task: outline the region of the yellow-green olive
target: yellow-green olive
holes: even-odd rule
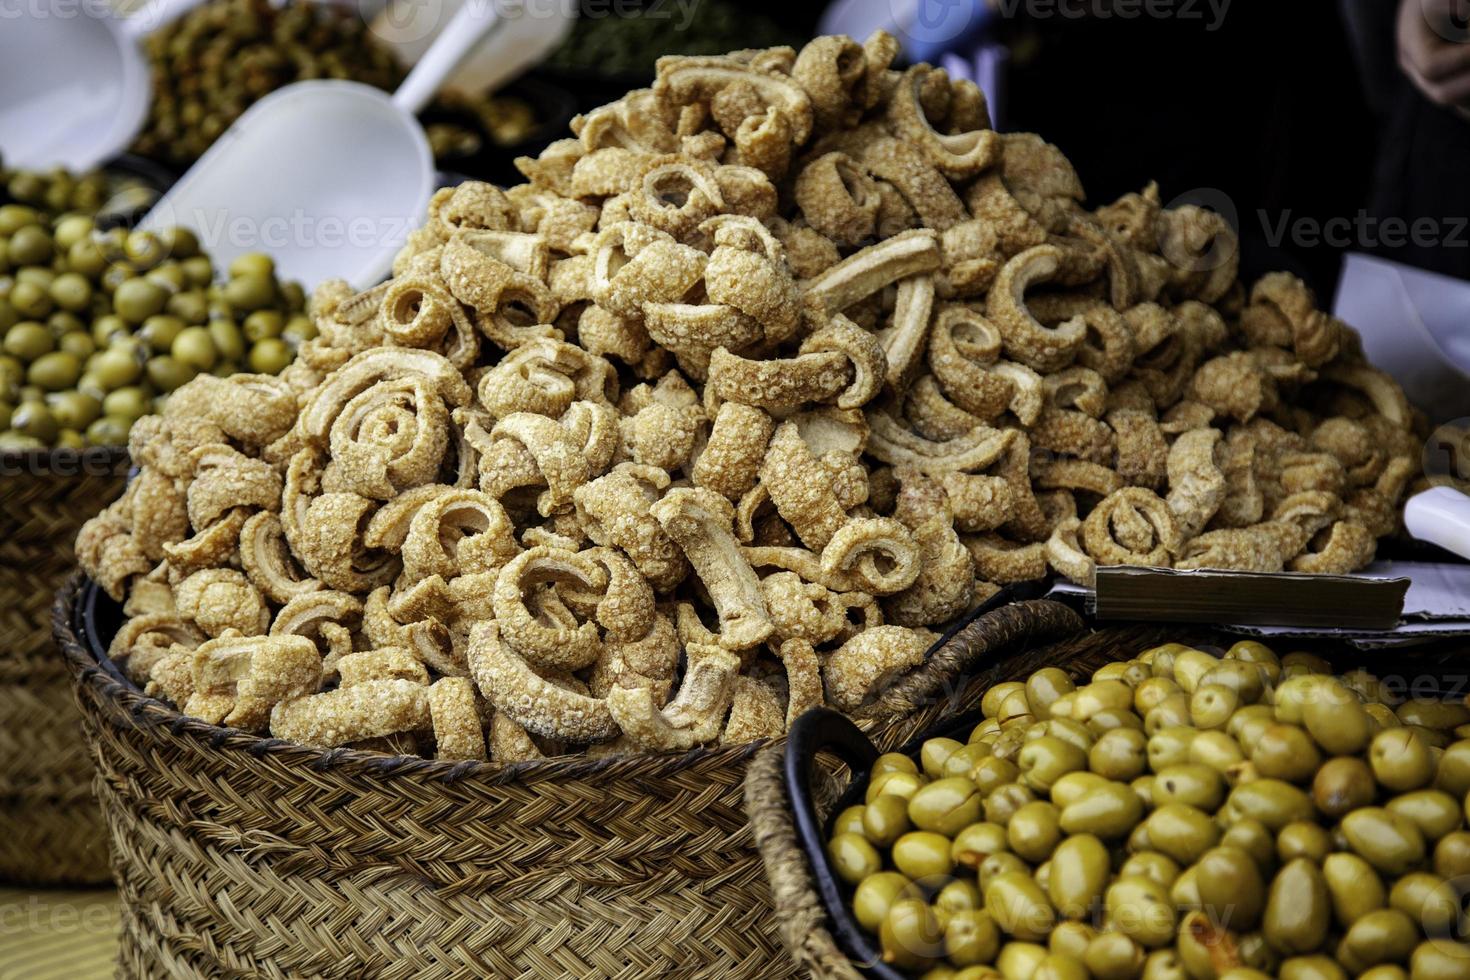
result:
[[[1053,735],[1047,735],[1025,744],[1017,757],[1022,783],[1039,793],[1049,791],[1055,782],[1068,773],[1088,768],[1088,754],[1084,749],[1071,742]]]
[[[1376,795],[1377,787],[1371,768],[1362,759],[1355,757],[1339,757],[1326,761],[1317,772],[1312,782],[1312,799],[1318,809],[1326,816],[1333,819],[1339,818],[1354,810],[1371,804]]]
[[[1184,728],[1192,724],[1189,696],[1182,692],[1167,697],[1154,706],[1145,716],[1144,730],[1147,734],[1152,735],[1166,728]]]
[[[1144,948],[1122,932],[1101,932],[1090,942],[1084,955],[1084,964],[1096,980],[1134,980],[1142,974],[1145,958]]]
[[[1435,847],[1433,864],[1435,873],[1446,879],[1470,879],[1470,831],[1457,831],[1442,838]]]
[[[865,803],[871,803],[882,795],[895,795],[908,799],[917,793],[927,782],[918,773],[889,770],[872,776],[865,794]]]
[[[1235,786],[1227,799],[1223,812],[1227,821],[1234,822],[1243,819],[1258,820],[1270,830],[1277,831],[1291,822],[1312,819],[1315,811],[1310,798],[1300,788],[1284,781],[1267,778],[1261,778]]]
[[[1442,731],[1448,731],[1465,724],[1470,724],[1470,708],[1463,703],[1449,702],[1432,699],[1411,699],[1398,706],[1395,714],[1406,725],[1421,726]]]
[[[1276,723],[1263,730],[1251,749],[1250,759],[1261,776],[1295,783],[1306,782],[1312,778],[1321,762],[1321,755],[1312,737],[1303,729],[1295,725]]]
[[[1026,733],[1027,741],[1033,741],[1049,736],[1060,738],[1086,752],[1092,747],[1098,737],[1084,724],[1068,719],[1049,719],[1032,726]]]
[[[1200,732],[1189,744],[1189,760],[1191,764],[1206,765],[1223,774],[1232,766],[1244,760],[1245,756],[1238,742],[1226,732],[1218,731]]]
[[[1237,711],[1226,727],[1226,732],[1231,735],[1244,750],[1249,750],[1266,728],[1278,721],[1277,715],[1271,707],[1259,704],[1244,707]]]
[[[922,897],[920,890],[907,878],[899,873],[891,871],[879,871],[864,878],[856,887],[853,898],[854,915],[862,926],[870,932],[877,932],[892,905],[902,899],[917,899]]]
[[[1079,921],[1061,921],[1054,927],[1047,943],[1049,952],[1068,956],[1082,962],[1088,947],[1097,935],[1097,930],[1087,923]]]
[[[1039,717],[1049,717],[1050,706],[1063,696],[1075,690],[1075,684],[1066,672],[1056,667],[1047,667],[1034,672],[1025,683],[1025,690],[1028,703]]]
[[[920,975],[920,980],[955,980],[959,973],[953,967],[947,964],[932,965]],[[989,980],[983,973],[976,980]]]
[[[1204,912],[1196,910],[1185,913],[1181,921],[1176,941],[1176,950],[1190,976],[1207,980],[1217,980],[1220,972],[1219,962],[1229,956],[1228,951],[1235,947],[1236,938],[1233,932],[1227,928],[1223,920],[1213,918]]]
[[[1244,967],[1260,971],[1270,976],[1274,976],[1279,968],[1282,958],[1270,945],[1261,931],[1257,930],[1239,935],[1237,943],[1237,951],[1240,961]]]
[[[1297,859],[1283,866],[1271,883],[1262,922],[1263,932],[1272,946],[1285,955],[1307,954],[1321,947],[1326,939],[1331,921],[1331,901],[1322,871],[1315,863],[1305,859]]]
[[[1116,878],[1105,893],[1105,904],[1109,926],[1127,935],[1145,947],[1155,948],[1165,945],[1174,938],[1177,925],[1175,907],[1168,893],[1152,879],[1138,877]]]
[[[1206,812],[1196,807],[1177,803],[1171,803],[1157,807],[1144,823],[1152,847],[1184,865],[1191,865],[1219,841],[1220,829]]]
[[[912,831],[900,837],[892,846],[891,855],[893,863],[898,870],[912,880],[932,879],[949,875],[953,869],[950,839],[941,834],[927,831]]]
[[[908,756],[901,753],[892,752],[880,755],[874,762],[870,769],[871,777],[875,779],[879,776],[891,772],[901,772],[913,774],[919,773],[919,768],[916,762]]]
[[[1202,909],[1217,921],[1226,922],[1235,930],[1249,930],[1256,927],[1265,908],[1267,887],[1259,867],[1251,856],[1244,851],[1232,846],[1220,846],[1210,850],[1201,857],[1195,867],[1195,881]]]
[[[1371,968],[1359,974],[1357,980],[1408,980],[1408,973],[1404,968],[1397,965],[1386,964]]]
[[[1330,755],[1346,755],[1359,753],[1367,746],[1375,731],[1375,726],[1356,695],[1334,678],[1322,677],[1312,688],[1309,696],[1302,705],[1303,723],[1314,740]]]
[[[1028,713],[1032,710],[1025,698],[1025,684],[1021,682],[1007,681],[995,685],[988,689],[981,699],[981,711],[988,718],[999,718],[1006,714]],[[1015,710],[1019,704],[1020,710]],[[1009,702],[1009,708],[1005,707]]]
[[[1408,819],[1383,808],[1365,807],[1352,812],[1343,818],[1341,825],[1344,835],[1352,850],[1383,874],[1401,875],[1415,868],[1424,860],[1426,853],[1424,838],[1416,825]]]
[[[949,960],[955,965],[961,967],[992,963],[998,953],[1001,943],[1000,931],[990,913],[983,909],[976,908],[954,911],[944,929],[944,949]]]
[[[1318,823],[1307,821],[1296,821],[1282,828],[1277,837],[1277,853],[1279,861],[1284,864],[1299,858],[1305,858],[1319,864],[1332,852],[1333,844],[1331,835]]]
[[[1007,934],[1024,941],[1043,942],[1055,923],[1056,914],[1042,889],[1031,876],[1020,872],[1008,872],[994,877],[984,887],[986,909],[998,924]]]
[[[1129,855],[1125,861],[1117,868],[1118,877],[1139,876],[1150,878],[1165,888],[1170,888],[1180,875],[1181,869],[1177,862],[1162,853],[1155,851],[1140,851]]]
[[[975,742],[987,737],[994,737],[1001,731],[1000,723],[996,718],[988,717],[983,719],[973,728],[968,739],[969,742]]]
[[[1030,866],[1018,856],[1008,851],[992,853],[981,864],[977,874],[978,883],[983,893],[989,882],[1002,875],[1015,872],[1031,876]]]
[[[909,803],[901,797],[884,794],[865,807],[861,817],[861,831],[868,841],[879,847],[890,847],[898,838],[912,829],[908,814]]]
[[[942,909],[951,912],[955,912],[968,909],[983,909],[983,897],[976,882],[964,879],[958,879],[946,885],[936,894],[933,904],[936,910]]]
[[[1356,855],[1339,851],[1328,856],[1322,865],[1323,875],[1330,895],[1334,916],[1339,927],[1346,928],[1370,912],[1387,906],[1387,893],[1381,879],[1372,866]]]
[[[1222,729],[1241,704],[1240,694],[1233,688],[1216,684],[1209,684],[1198,687],[1190,697],[1190,715],[1192,723],[1199,729]]]
[[[973,869],[978,868],[986,858],[995,853],[1009,851],[1006,828],[996,824],[984,822],[976,822],[964,828],[955,836],[951,849],[951,858],[954,864]]]
[[[1460,801],[1441,790],[1426,789],[1404,794],[1386,802],[1386,808],[1392,812],[1408,819],[1417,826],[1427,843],[1433,844],[1460,827],[1464,818]]]
[[[1077,693],[1073,691],[1059,697],[1049,706],[1048,713],[1051,718],[1059,718],[1070,719],[1072,715],[1072,709]]]
[[[1045,947],[1033,942],[1008,942],[1002,949],[996,960],[996,966],[1006,980],[1031,980],[1048,953]]]
[[[1369,968],[1380,964],[1406,962],[1420,939],[1418,928],[1408,915],[1396,909],[1378,909],[1359,919],[1350,926],[1338,947],[1337,959],[1355,975]]]
[[[894,966],[910,969],[917,969],[940,957],[943,952],[944,934],[932,909],[923,900],[906,898],[893,903],[880,926],[879,935],[883,961]]]
[[[1008,825],[1012,816],[1021,808],[1037,799],[1036,794],[1021,783],[1012,783],[997,788],[984,798],[984,812],[986,820],[1003,826]]]
[[[950,756],[965,744],[950,738],[932,738],[925,741],[921,749],[920,758],[923,773],[930,779],[941,779],[945,774],[943,770],[944,764]]]
[[[1015,783],[1020,775],[1020,769],[1014,762],[992,755],[981,760],[971,771],[970,777],[982,794],[987,796],[1001,786]]]
[[[1107,849],[1096,836],[1089,834],[1078,834],[1061,841],[1051,856],[1051,868],[1047,890],[1052,906],[1063,916],[1070,919],[1081,919],[1089,916],[1094,912],[1101,900],[1111,873],[1111,860]]]
[[[1334,959],[1324,955],[1316,955],[1291,958],[1282,962],[1279,975],[1280,980],[1349,980],[1348,975]]]
[[[1090,679],[1093,682],[1105,680],[1120,680],[1133,689],[1152,676],[1150,665],[1140,660],[1111,662],[1095,670]]]
[[[1053,803],[1064,809],[1072,803],[1078,801],[1089,792],[1099,786],[1107,785],[1112,781],[1100,775],[1089,771],[1080,771],[1066,774],[1053,785],[1050,795]]]
[[[1429,936],[1442,938],[1457,935],[1462,915],[1458,891],[1438,875],[1425,872],[1415,872],[1404,876],[1394,883],[1389,892],[1389,906],[1404,913]]]
[[[845,833],[863,833],[862,818],[866,807],[862,805],[855,805],[844,809],[834,820],[832,827],[832,836]]]
[[[1248,967],[1232,967],[1219,974],[1219,980],[1271,980],[1271,975]]]
[[[1133,701],[1133,689],[1125,682],[1118,680],[1097,681],[1075,690],[1070,716],[1074,720],[1085,722],[1098,712],[1109,709],[1130,709]]]
[[[871,844],[862,836],[850,833],[835,836],[828,843],[827,851],[833,871],[846,882],[855,885],[882,868],[881,858]]]
[[[1134,710],[1141,716],[1146,717],[1149,711],[1171,695],[1182,694],[1182,689],[1169,677],[1154,676],[1144,681],[1134,689]]]
[[[1088,971],[1082,961],[1070,955],[1054,953],[1049,953],[1037,966],[1032,975],[1032,980],[1090,980]]]
[[[1364,708],[1378,725],[1379,730],[1390,728],[1401,727],[1402,723],[1398,718],[1393,709],[1384,704],[1376,703],[1365,703]]]
[[[1128,786],[1120,783],[1110,782],[1094,787],[1079,799],[1062,808],[1060,820],[1062,829],[1069,834],[1090,833],[1106,841],[1126,837],[1142,817],[1143,805],[1136,793]]]
[[[1174,803],[1184,804],[1212,812],[1220,806],[1225,794],[1224,780],[1217,771],[1207,766],[1195,764],[1182,764],[1167,767],[1158,771],[1153,793],[1156,806]]]
[[[1127,781],[1138,777],[1146,770],[1148,759],[1147,752],[1148,740],[1141,730],[1127,728],[1118,728],[1103,734],[1094,744],[1088,754],[1088,767],[1094,772],[1110,780]]]
[[[1149,737],[1147,745],[1148,762],[1151,769],[1156,773],[1170,766],[1187,764],[1190,745],[1198,733],[1196,729],[1182,726],[1171,726],[1157,731]]]
[[[1191,980],[1176,950],[1160,950],[1150,954],[1145,962],[1142,974],[1142,980]]]
[[[949,755],[945,760],[938,778],[943,778],[961,776],[970,777],[976,765],[981,761],[991,755],[991,750],[988,744],[980,742],[969,742]]]
[[[1176,653],[1174,660],[1173,675],[1175,680],[1186,693],[1193,693],[1199,686],[1200,680],[1220,663],[1219,659],[1208,653],[1194,649],[1187,649]]]
[[[1155,788],[1158,779],[1152,775],[1145,775],[1132,780],[1129,784],[1146,808],[1151,808],[1156,805]]]
[[[1191,866],[1182,871],[1169,888],[1170,897],[1176,907],[1181,910],[1200,909],[1203,904],[1198,888],[1198,873],[1196,868]]]
[[[1445,939],[1430,939],[1416,947],[1410,959],[1410,980],[1463,980],[1470,972],[1470,946]]]
[[[1036,801],[1020,807],[1011,817],[1006,827],[1010,850],[1029,862],[1038,863],[1049,858],[1062,838],[1059,822],[1060,810],[1050,802]]]
[[[1270,669],[1260,664],[1228,658],[1219,661],[1201,677],[1197,689],[1212,686],[1226,686],[1236,691],[1240,704],[1256,703],[1264,694],[1267,682],[1272,679]]]
[[[1435,768],[1429,746],[1415,730],[1405,727],[1381,731],[1372,741],[1367,757],[1377,783],[1389,790],[1400,793],[1418,789],[1429,784],[1434,778]]]

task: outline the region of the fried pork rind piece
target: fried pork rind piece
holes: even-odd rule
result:
[[[885,625],[864,630],[828,656],[822,668],[827,693],[833,705],[844,711],[853,711],[900,674],[921,663],[930,644],[928,635],[903,626]]]
[[[507,762],[724,744],[779,735],[803,709],[827,702],[857,712],[889,678],[920,663],[933,634],[1008,584],[1058,574],[1087,585],[1106,563],[1335,573],[1360,567],[1401,524],[1399,502],[1418,482],[1425,419],[1300,280],[1282,272],[1242,285],[1236,234],[1222,217],[1195,205],[1164,209],[1156,184],[1093,210],[1064,154],[1035,134],[994,132],[981,91],[927,64],[893,68],[899,42],[881,31],[864,41],[821,37],[803,47],[660,59],[654,84],[574,119],[572,135],[517,163],[530,182],[505,191],[476,181],[438,192],[383,283],[358,293],[341,280],[321,284],[308,311],[318,331],[281,375],[199,376],[129,432],[136,479],[77,536],[79,562],[125,609],[112,652],[135,683],[199,716],[324,746]],[[295,649],[316,674],[293,687],[239,655],[196,677],[196,649]],[[255,701],[249,684],[281,680],[284,695]]]
[[[322,680],[322,658],[310,640],[297,636],[245,637],[230,632],[199,645],[191,654],[192,695],[180,707],[187,713],[209,722],[256,733],[266,730],[273,709],[280,703],[314,694]]]

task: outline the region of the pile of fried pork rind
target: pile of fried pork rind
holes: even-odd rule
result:
[[[439,192],[386,283],[361,294],[330,282],[313,299],[320,334],[282,376],[198,377],[133,429],[130,449],[142,473],[78,538],[82,565],[127,611],[110,653],[145,690],[204,720],[314,745],[514,762],[556,753],[673,750],[775,735],[813,704],[856,710],[890,679],[920,663],[939,630],[1007,584],[1057,572],[1085,584],[1099,563],[1343,573],[1368,563],[1419,471],[1421,422],[1393,381],[1364,362],[1357,338],[1289,274],[1240,285],[1234,233],[1212,211],[1161,207],[1154,186],[1090,212],[1069,161],[1036,135],[993,132],[981,91],[926,65],[893,70],[894,39],[879,33],[865,43],[825,36],[804,47],[660,59],[655,84],[574,120],[576,135],[519,164],[530,182],[503,191],[477,182]]]

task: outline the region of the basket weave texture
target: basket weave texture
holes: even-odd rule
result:
[[[85,453],[40,452],[0,454],[0,682],[0,879],[27,884],[97,883],[109,879],[106,827],[91,792],[92,768],[82,733],[66,666],[57,655],[50,625],[50,607],[55,592],[74,566],[73,542],[82,523],[120,493],[126,471],[126,454],[120,450],[92,450]]]
[[[763,867],[744,816],[743,781],[746,765],[760,744],[659,755],[558,759],[520,764],[451,763],[346,750],[324,752],[226,730],[187,718],[122,681],[86,650],[72,626],[80,579],[71,579],[59,593],[54,613],[58,639],[78,680],[85,727],[99,773],[98,790],[110,826],[123,911],[119,976],[138,977],[602,978],[782,978],[797,974],[781,943]],[[1075,617],[1051,603],[1033,603],[1031,611],[1006,610],[997,633],[1010,641],[1076,627]],[[875,736],[889,741],[902,733],[872,721]]]

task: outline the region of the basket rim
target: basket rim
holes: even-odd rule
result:
[[[717,747],[698,746],[684,752],[632,753],[596,757],[568,756],[512,763],[474,760],[451,761],[412,756],[393,756],[351,748],[318,749],[270,736],[259,736],[191,718],[160,700],[142,693],[115,673],[116,668],[101,663],[81,640],[77,622],[86,577],[79,569],[72,572],[58,591],[52,606],[52,631],[76,682],[93,688],[99,698],[114,703],[141,725],[162,727],[173,735],[195,741],[209,750],[238,752],[255,760],[268,758],[318,773],[334,770],[385,778],[417,778],[450,784],[474,781],[489,785],[556,779],[634,776],[665,777],[703,765],[740,765],[766,747],[784,742],[785,736],[758,739],[741,745]],[[945,644],[958,630],[958,626],[945,634]]]

